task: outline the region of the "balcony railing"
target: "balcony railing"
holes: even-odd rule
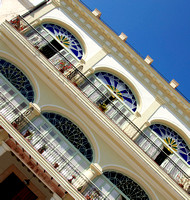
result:
[[[136,132],[136,136],[138,134],[146,140],[146,143],[150,145],[160,154],[164,155],[167,159],[167,165],[161,168],[174,180],[179,184],[181,178],[182,179],[189,180],[190,176],[169,157],[168,156],[164,150],[163,150],[158,146],[144,133],[128,118],[128,112],[127,114],[122,111],[122,109],[119,109],[107,95],[102,92],[100,88],[99,88],[88,78],[82,73],[80,67],[78,68],[73,65],[67,58],[65,58],[64,54],[60,51],[46,38],[42,35],[33,27],[28,23],[20,16],[18,16],[18,17],[10,21],[9,23],[18,31],[36,48],[35,44],[31,41],[25,36],[26,32],[33,30],[32,31],[37,35],[38,35],[40,45],[45,44],[51,52],[52,55],[56,55],[58,59],[56,60],[56,64],[51,60],[54,60],[50,58],[49,60],[60,72],[60,73],[73,83],[75,85],[76,85],[79,90],[90,100],[86,94],[82,91],[82,86],[85,85],[89,85],[96,93],[98,97],[99,95],[98,103],[94,104],[99,108],[100,103],[102,106],[106,101],[112,109],[121,119],[122,117],[122,125],[123,123],[127,123],[131,125]],[[107,115],[113,122],[115,121],[112,118]],[[144,151],[149,157],[151,156],[148,153]],[[41,52],[43,51],[37,47],[37,49]],[[48,57],[45,54],[46,58]],[[117,123],[115,124],[119,126]],[[170,166],[169,168],[167,167]]]
[[[97,199],[101,200],[105,199],[109,199],[96,185],[85,176],[77,165],[71,162],[71,160],[55,147],[57,147],[56,143],[51,143],[49,138],[50,132],[48,132],[44,135],[41,130],[40,130],[27,118],[34,109],[30,108],[23,113],[17,108],[0,92],[0,102],[3,102],[3,106],[0,106],[0,111],[6,107],[6,112],[1,113],[4,118],[8,121],[18,130],[25,140],[53,166],[62,176],[80,192],[86,197],[93,196],[95,195],[99,197]],[[15,119],[13,122],[11,117],[11,115]],[[14,114],[16,109],[16,115]]]

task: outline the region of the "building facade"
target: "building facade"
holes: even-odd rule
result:
[[[50,199],[54,200],[65,199],[81,199],[144,200],[158,200],[189,199],[190,187],[190,152],[189,148],[190,126],[190,109],[189,102],[176,91],[177,83],[174,79],[169,83],[162,78],[151,66],[152,60],[149,55],[144,59],[137,54],[126,42],[127,36],[123,33],[118,36],[100,20],[101,12],[97,9],[91,12],[80,0],[28,0],[2,0],[0,4],[1,15],[0,36],[0,157],[0,186],[2,199],[37,199],[41,200]]]

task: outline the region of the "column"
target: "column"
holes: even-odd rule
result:
[[[99,164],[95,163],[93,163],[91,164],[89,169],[83,172],[83,174],[80,179],[77,180],[79,181],[74,182],[75,187],[80,191],[82,192],[89,186],[91,181],[96,177],[102,174],[102,169]]]
[[[164,102],[160,97],[156,97],[155,101],[147,108],[145,112],[141,115],[138,112],[136,115],[135,120],[134,118],[133,122],[136,126],[142,130],[151,124],[148,121],[151,117],[164,103]],[[139,136],[139,134],[141,133],[137,132],[137,129],[133,127],[133,126],[129,124],[125,129],[124,131],[128,136],[134,140],[135,139]]]

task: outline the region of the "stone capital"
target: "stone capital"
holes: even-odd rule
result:
[[[96,176],[101,175],[103,173],[102,170],[101,166],[100,165],[96,163],[92,163],[90,166],[90,168],[94,173]]]

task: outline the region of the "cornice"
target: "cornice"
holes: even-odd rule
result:
[[[134,51],[117,35],[98,18],[92,14],[90,10],[77,0],[52,0],[45,9],[45,7],[41,10],[36,12],[35,16],[31,17],[27,17],[27,21],[30,23],[40,22],[40,17],[53,9],[57,7],[61,7],[66,13],[91,35],[95,38],[97,42],[101,44],[103,48],[106,52],[111,54],[129,71],[150,91],[154,94],[155,97],[159,97],[164,101],[166,106],[181,120],[184,121],[187,126],[190,127],[190,105],[175,89],[170,86],[168,82],[164,79],[149,65]]]
[[[153,93],[155,97],[159,97],[164,101],[166,106],[173,112],[175,113],[178,118],[182,120],[190,127],[190,105],[175,89],[171,87],[169,83],[149,65],[126,43],[120,39],[121,38],[117,35],[98,18],[92,14],[90,10],[89,10],[81,3],[77,0],[61,0],[61,4],[62,4],[61,8],[72,18],[80,25],[91,35],[95,38],[97,42],[101,44],[106,49],[129,71],[145,86]]]

